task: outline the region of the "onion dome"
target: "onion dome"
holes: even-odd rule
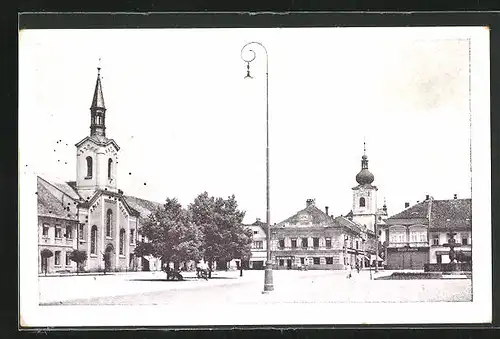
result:
[[[368,185],[374,182],[374,176],[368,169],[368,158],[366,154],[366,144],[364,146],[364,152],[365,154],[363,154],[361,163],[362,167],[361,171],[356,175],[356,181],[361,185]]]
[[[364,185],[371,184],[374,180],[374,175],[367,169],[362,169],[356,176],[356,180],[360,185]]]

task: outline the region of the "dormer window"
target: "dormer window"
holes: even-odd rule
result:
[[[87,158],[86,156],[87,173],[86,179],[90,179],[92,178],[93,168],[93,162],[92,157],[88,156]]]

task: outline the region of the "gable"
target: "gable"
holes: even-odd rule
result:
[[[97,150],[97,147],[104,147],[111,146],[113,152],[118,152],[120,148],[119,147],[117,143],[112,139],[109,139],[105,137],[91,136],[87,136],[75,145],[79,150],[82,153],[88,150],[94,151]]]
[[[319,226],[327,226],[331,224],[333,219],[324,212],[316,207],[312,205],[299,211],[292,216],[277,224],[278,227],[296,227]]]

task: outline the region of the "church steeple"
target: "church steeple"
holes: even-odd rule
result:
[[[91,132],[91,136],[100,136],[105,137],[105,114],[106,110],[103,95],[100,74],[101,67],[99,65],[95,88],[92,103],[90,108],[91,112],[91,127],[90,125]]]
[[[364,151],[361,162],[361,170],[356,176],[356,181],[361,185],[369,185],[374,181],[374,177],[372,173],[368,170],[368,158],[366,154],[366,142],[364,142]]]

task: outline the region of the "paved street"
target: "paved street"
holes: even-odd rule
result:
[[[142,272],[104,276],[40,277],[40,304],[45,305],[171,305],[200,303],[204,304],[217,303],[281,303],[298,302],[305,303],[330,302],[351,303],[374,302],[471,301],[471,279],[397,280],[370,280],[369,272],[354,273],[352,279],[346,279],[346,271],[274,271],[274,281],[275,291],[269,294],[262,294],[264,271],[245,271],[243,277],[239,277],[239,270],[226,272],[215,272],[213,278],[208,281],[194,278],[194,273],[185,273],[186,281],[165,281],[165,274],[161,272]],[[386,275],[391,272],[380,272],[379,276]]]

